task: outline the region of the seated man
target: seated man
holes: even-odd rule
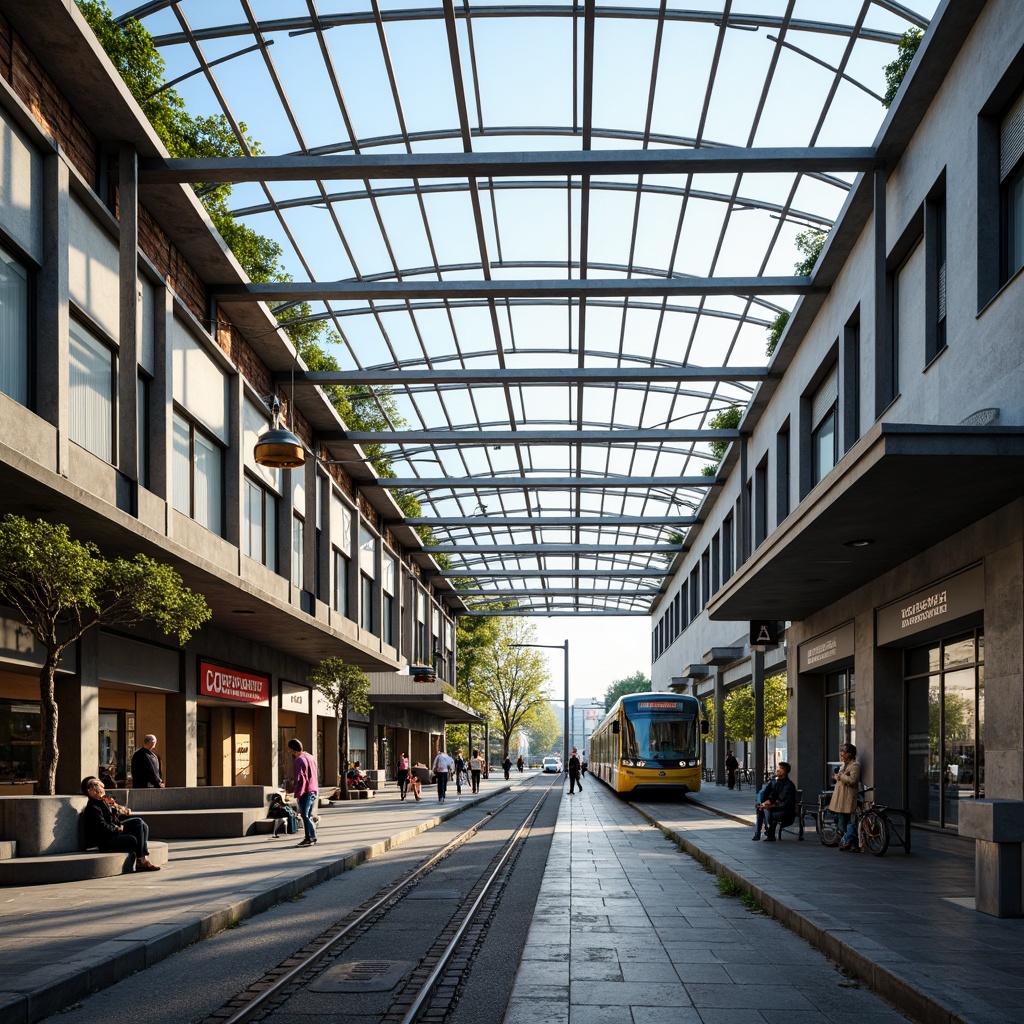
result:
[[[751,840],[756,841],[760,839],[762,830],[765,830],[764,841],[771,842],[776,840],[776,826],[786,827],[794,822],[796,814],[796,787],[789,777],[791,767],[789,763],[781,761],[776,771],[776,778],[765,786],[758,794],[758,801],[755,805],[756,815],[755,833]]]
[[[102,852],[111,851],[122,851],[135,855],[135,871],[159,871],[160,867],[149,860],[148,838],[149,828],[140,817],[128,817],[131,813],[128,808],[117,805],[113,798],[107,796],[102,782],[94,777],[88,777],[82,781],[82,792],[90,799],[82,815],[85,849],[96,847]]]

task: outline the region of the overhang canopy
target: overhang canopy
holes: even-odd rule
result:
[[[708,604],[712,620],[801,620],[1024,494],[1024,427],[930,426],[876,423],[792,514],[727,582]]]
[[[371,701],[374,706],[385,705],[394,705],[432,715],[452,724],[486,725],[486,717],[447,694],[431,687],[427,684],[410,684],[414,688],[422,685],[423,689],[412,689],[402,692],[377,693],[371,689]]]

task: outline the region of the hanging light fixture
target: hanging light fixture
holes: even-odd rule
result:
[[[258,438],[254,448],[254,456],[256,464],[273,468],[286,469],[301,467],[305,461],[305,451],[301,440],[289,430],[280,425],[281,402],[276,395],[268,402],[273,418],[272,427]]]

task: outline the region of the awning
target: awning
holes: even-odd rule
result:
[[[376,693],[371,688],[370,701],[376,709],[385,705],[404,707],[440,718],[450,724],[459,724],[482,725],[486,724],[486,717],[447,694],[433,690],[412,690],[402,693]]]
[[[710,601],[709,616],[714,620],[802,619],[1024,495],[1024,427],[933,426],[883,423],[874,425]]]

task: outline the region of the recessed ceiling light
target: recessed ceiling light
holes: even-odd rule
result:
[[[857,539],[844,542],[844,546],[856,548],[865,547],[871,545],[874,541],[871,539]]]

